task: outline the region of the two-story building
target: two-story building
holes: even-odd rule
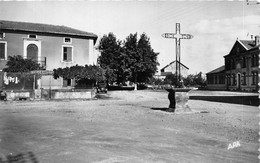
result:
[[[259,77],[258,78],[259,70],[259,66],[260,44],[260,36],[256,36],[254,40],[237,40],[233,46],[229,54],[224,56],[225,61],[225,65],[208,73],[207,74],[208,88],[211,89],[224,90],[222,89],[236,91],[257,91],[258,87]]]
[[[93,58],[94,50],[94,45],[97,39],[97,35],[87,32],[79,30],[64,26],[44,24],[22,22],[6,21],[0,21],[0,73],[5,67],[9,56],[20,55],[24,58],[29,58],[37,62],[43,66],[44,70],[48,70],[52,71],[53,69],[61,67],[61,68],[68,67],[78,64],[79,65],[83,65],[96,63],[96,58]],[[66,81],[62,79],[55,80],[49,76],[43,76],[38,82],[39,88],[47,88],[51,85],[52,88],[58,88],[69,87],[74,82],[70,81]]]

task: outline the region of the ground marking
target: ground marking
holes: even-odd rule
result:
[[[228,150],[231,149],[233,149],[241,146],[239,142],[240,141],[235,141],[237,142],[234,142],[228,145]]]

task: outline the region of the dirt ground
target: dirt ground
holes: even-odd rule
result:
[[[49,101],[14,101],[0,102],[0,157],[2,161],[7,159],[6,157],[19,159],[23,158],[27,162],[56,163],[72,162],[83,163],[134,163],[145,162],[149,163],[156,162],[160,163],[187,162],[234,162],[249,163],[258,162],[258,150],[259,146],[258,137],[259,126],[258,107],[254,106],[205,101],[199,100],[189,100],[189,105],[192,110],[197,111],[206,111],[203,113],[183,113],[175,114],[163,111],[169,104],[166,91],[146,91],[111,91],[97,99],[91,100],[71,100]],[[237,95],[241,93],[192,91],[190,94],[211,96],[212,94]]]

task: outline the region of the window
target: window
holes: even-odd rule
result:
[[[254,67],[254,61],[255,59],[253,54],[251,57],[251,66]]]
[[[7,43],[5,42],[0,42],[0,60],[6,60],[7,58]]]
[[[252,72],[252,85],[256,85],[258,82],[258,72]]]
[[[4,39],[5,35],[5,33],[0,33],[0,39]]]
[[[243,80],[242,84],[245,85],[246,85],[246,73],[243,73],[242,76],[242,80]]]
[[[246,58],[244,56],[242,59],[242,68],[245,68],[246,66]]]
[[[232,81],[233,81],[232,85],[236,85],[236,75],[234,74],[232,74]]]
[[[230,63],[229,68],[230,71],[232,68],[232,60],[230,60],[229,65]]]
[[[214,84],[214,79],[212,75],[207,75],[207,80],[208,84]]]
[[[72,52],[73,52],[72,47],[64,46],[63,45],[62,59],[62,61],[67,62],[72,62],[73,55]]]
[[[220,75],[219,78],[219,84],[225,84],[225,75]]]
[[[232,60],[232,69],[235,69],[235,60]]]
[[[231,85],[231,80],[230,75],[228,75],[226,76],[227,80],[227,85]]]
[[[258,55],[252,55],[251,60],[251,66],[254,67],[259,65],[259,59]]]
[[[68,44],[72,43],[72,39],[67,37],[64,38],[64,43],[70,43]]]
[[[226,64],[227,68],[227,70],[231,70],[232,65],[231,64],[231,60],[228,60]]]
[[[214,78],[214,84],[218,84],[218,77],[216,75]]]
[[[31,38],[36,39],[37,37],[38,36],[34,34],[30,34],[29,33],[28,38]]]

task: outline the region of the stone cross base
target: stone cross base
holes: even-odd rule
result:
[[[165,89],[169,92],[168,96],[168,100],[169,98],[170,103],[169,107],[167,111],[172,112],[191,112],[191,110],[189,106],[188,105],[189,94],[187,93],[192,89],[178,88],[174,88],[170,89]]]
[[[190,107],[188,105],[189,96],[188,92],[176,92],[175,97],[176,103],[176,107],[175,112],[187,112],[191,111]]]

